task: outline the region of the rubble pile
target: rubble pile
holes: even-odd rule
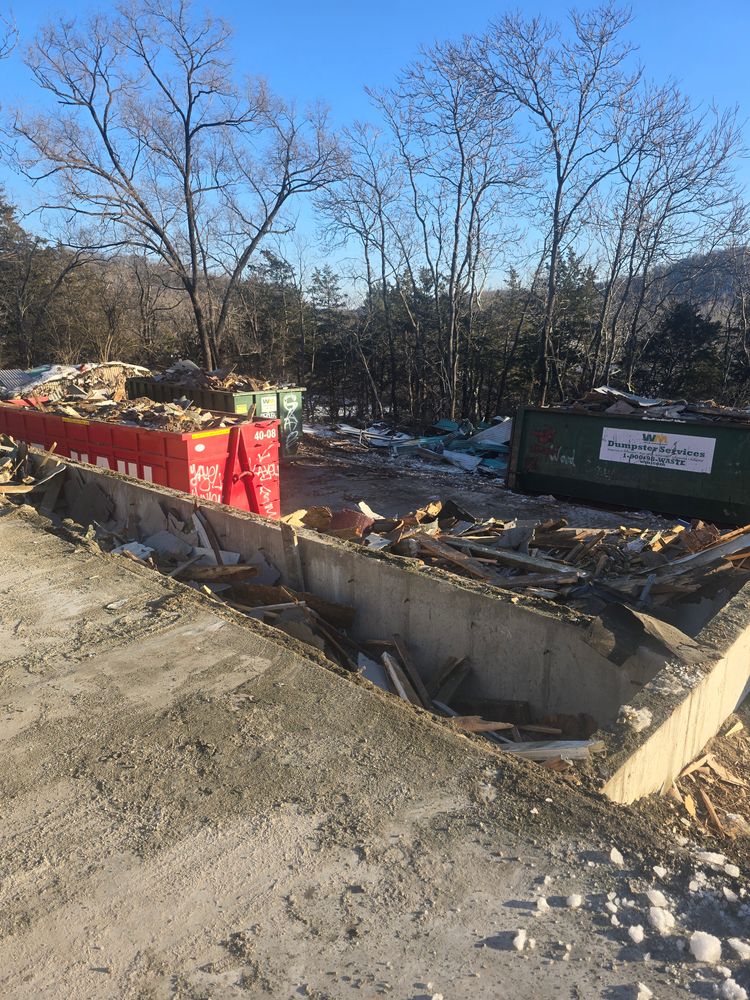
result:
[[[566,603],[582,611],[596,613],[607,604],[617,602],[655,610],[669,603],[724,582],[727,573],[744,580],[750,572],[750,525],[722,533],[714,526],[701,521],[678,523],[666,529],[570,527],[564,518],[545,521],[478,519],[451,500],[435,502],[401,517],[382,517],[361,502],[357,509],[335,511],[323,506],[296,511],[282,519],[296,527],[305,527],[377,550],[417,560],[488,585]]]
[[[27,371],[0,372],[0,399],[17,399],[37,396],[52,400],[68,398],[85,397],[92,393],[102,393],[108,398],[118,402],[126,399],[126,381],[129,377],[148,375],[148,370],[139,366],[121,362],[106,362],[77,365],[49,365]]]
[[[22,442],[17,442],[5,435],[0,435],[0,508],[4,507],[18,498],[20,503],[34,501],[42,513],[50,513],[59,498],[61,488],[64,480],[65,466],[53,457],[53,448],[47,453],[39,464],[30,462],[28,446]]]
[[[87,419],[180,433],[190,433],[202,430],[215,429],[232,426],[243,421],[246,417],[221,414],[199,408],[187,400],[173,403],[154,401],[145,397],[132,400],[114,401],[101,392],[91,392],[84,398],[66,396],[59,400],[47,401],[34,400],[33,407],[42,412],[81,419]]]
[[[427,462],[441,464],[446,463],[462,471],[471,472],[478,471],[490,475],[505,476],[508,467],[513,421],[509,418],[497,418],[492,422],[475,426],[468,420],[456,421],[445,419],[439,420],[422,434],[415,436],[382,421],[363,429],[346,424],[339,424],[334,433],[343,442],[358,439],[360,444],[369,448],[386,449],[395,457],[420,459]]]
[[[185,388],[235,392],[253,392],[266,390],[274,387],[270,382],[250,376],[237,374],[232,367],[209,372],[188,360],[181,360],[162,372],[152,376],[154,381],[171,383]]]
[[[643,397],[606,386],[602,386],[592,390],[580,399],[564,407],[556,406],[555,409],[569,409],[575,412],[606,413],[611,415],[636,419],[671,420],[695,423],[710,423],[718,421],[739,422],[750,422],[750,409],[738,409],[721,405],[712,400],[697,402],[690,402],[683,400],[672,401],[663,399]]]

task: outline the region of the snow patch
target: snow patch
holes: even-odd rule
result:
[[[675,918],[669,910],[660,907],[652,906],[649,910],[649,922],[654,929],[662,935],[668,934],[675,928]]]
[[[748,1000],[748,996],[747,991],[733,980],[730,978],[724,981],[719,990],[719,996],[724,1000]]]
[[[728,941],[729,946],[733,949],[739,958],[744,961],[750,960],[750,944],[739,938],[729,938]]]
[[[721,943],[720,939],[710,934],[700,931],[694,931],[690,938],[690,949],[694,957],[697,961],[704,962],[708,964],[717,964],[721,958]]]

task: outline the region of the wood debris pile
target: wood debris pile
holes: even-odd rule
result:
[[[729,583],[726,573],[736,576],[732,583],[739,585],[750,571],[750,525],[722,533],[715,526],[698,521],[660,529],[571,527],[564,518],[542,522],[517,520],[478,519],[450,500],[437,501],[404,516],[382,518],[362,502],[357,509],[335,511],[323,506],[296,511],[282,519],[293,526],[310,528],[338,538],[419,561],[485,584],[567,603],[581,610],[596,611],[612,601],[654,609],[720,583]]]
[[[118,401],[126,399],[126,380],[130,377],[147,374],[148,370],[139,366],[121,362],[106,362],[73,366],[65,365],[51,365],[18,374],[5,389],[0,378],[0,399],[38,397],[57,400],[67,398],[85,397],[95,392],[106,398]]]
[[[21,502],[35,502],[42,513],[50,513],[58,499],[64,478],[65,466],[53,458],[53,449],[47,453],[41,463],[36,465],[30,461],[28,446],[5,435],[0,435],[0,507],[15,499]]]
[[[33,400],[33,407],[43,412],[80,419],[87,419],[182,433],[227,427],[242,422],[246,417],[221,414],[199,408],[188,401],[184,403],[157,402],[145,397],[132,400],[116,401],[107,397],[105,393],[91,392],[85,398],[67,397],[57,400]]]
[[[176,363],[164,371],[153,376],[154,380],[160,382],[167,382],[187,388],[235,392],[254,392],[273,388],[273,383],[247,375],[238,374],[234,370],[234,366],[210,372],[203,369],[189,361],[183,360]]]
[[[696,423],[709,423],[718,421],[741,422],[750,422],[750,409],[738,409],[721,405],[712,400],[691,403],[684,400],[673,401],[662,399],[643,397],[630,393],[604,386],[592,390],[580,399],[564,407],[555,407],[555,409],[569,409],[576,412],[603,413],[636,419],[653,420],[672,420]]]
[[[684,768],[667,793],[670,799],[677,804],[683,825],[694,832],[697,826],[702,832],[729,839],[750,836],[750,783],[746,778],[747,761],[750,746],[744,724],[731,716],[724,733],[714,738],[702,754]]]

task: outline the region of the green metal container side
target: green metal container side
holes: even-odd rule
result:
[[[292,455],[297,452],[302,435],[303,425],[303,393],[307,390],[299,387],[289,387],[276,390],[277,398],[277,416],[280,421],[280,436],[283,455]]]
[[[750,428],[729,422],[699,423],[636,419],[553,409],[526,408],[519,411],[515,421],[508,485],[513,489],[649,510],[678,516],[730,523],[750,523]]]
[[[135,377],[127,380],[126,390],[130,399],[145,397],[161,402],[167,402],[186,397],[202,408],[237,415],[249,414],[255,406],[254,414],[257,419],[281,419],[280,442],[283,455],[296,454],[302,434],[302,394],[305,388],[293,387],[287,389],[277,388],[255,392],[234,393],[226,391],[191,388],[147,378]]]

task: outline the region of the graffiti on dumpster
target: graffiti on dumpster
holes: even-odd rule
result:
[[[258,453],[253,468],[253,473],[256,486],[256,496],[259,512],[271,516],[277,516],[278,484],[279,475],[278,454],[278,449],[275,444]]]
[[[300,434],[300,426],[298,409],[299,397],[298,393],[285,393],[282,397],[282,413],[285,445],[287,452],[294,452],[298,445]]]
[[[189,491],[193,494],[217,502],[222,502],[222,478],[220,464],[190,463]]]
[[[535,472],[539,470],[541,463],[548,463],[565,466],[572,468],[575,466],[575,449],[565,449],[556,442],[556,427],[543,427],[531,430],[531,439],[524,465],[526,471]]]
[[[273,483],[279,480],[279,468],[277,460],[276,462],[277,449],[269,447],[258,455],[253,470],[256,479],[261,483]]]

